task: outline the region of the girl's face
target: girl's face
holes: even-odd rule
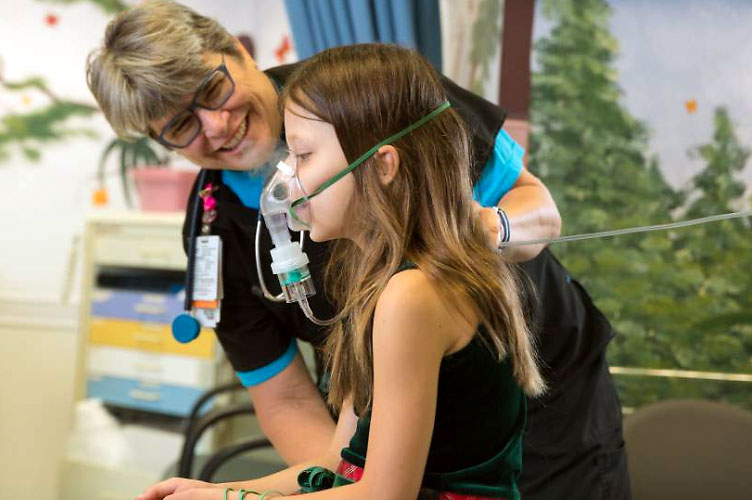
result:
[[[348,164],[333,127],[292,102],[288,102],[285,107],[284,118],[286,140],[290,151],[290,157],[285,161],[296,167],[299,181],[306,193],[292,193],[295,199],[312,193],[328,180],[344,169]],[[355,238],[350,229],[347,211],[355,192],[355,181],[353,173],[349,173],[310,200],[309,221],[311,239],[318,242],[340,238]]]

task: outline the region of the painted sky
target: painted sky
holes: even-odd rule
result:
[[[687,151],[711,140],[714,110],[718,106],[726,106],[735,125],[738,137],[747,146],[752,148],[752,37],[749,30],[752,25],[752,0],[610,0],[612,10],[611,31],[620,43],[620,53],[616,63],[626,106],[633,115],[645,123],[650,131],[650,153],[658,156],[660,164],[669,182],[676,186],[684,186],[703,165],[702,161],[688,157]],[[544,36],[552,29],[550,24],[538,14],[535,24],[535,38]],[[752,160],[741,176],[752,189]],[[689,100],[697,100],[697,113],[687,113],[685,102]]]

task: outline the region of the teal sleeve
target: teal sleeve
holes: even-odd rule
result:
[[[512,139],[506,131],[500,130],[495,140],[492,154],[487,162],[481,175],[473,190],[473,199],[483,206],[496,206],[499,201],[513,186],[521,174],[523,169],[524,149]]]

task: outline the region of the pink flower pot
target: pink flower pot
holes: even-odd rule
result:
[[[167,168],[153,167],[155,168],[138,168],[131,171],[131,175],[135,183],[140,200],[141,209],[145,211],[176,212],[181,212],[185,211],[191,188],[199,171],[185,170],[174,170]]]

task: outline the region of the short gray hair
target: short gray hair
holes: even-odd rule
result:
[[[87,84],[115,132],[123,138],[149,134],[148,122],[161,118],[185,105],[185,98],[193,94],[212,68],[208,68],[202,56],[207,52],[214,52],[242,58],[235,38],[215,20],[202,16],[187,7],[169,0],[154,0],[142,3],[119,14],[107,25],[102,46],[89,55],[86,68]]]

